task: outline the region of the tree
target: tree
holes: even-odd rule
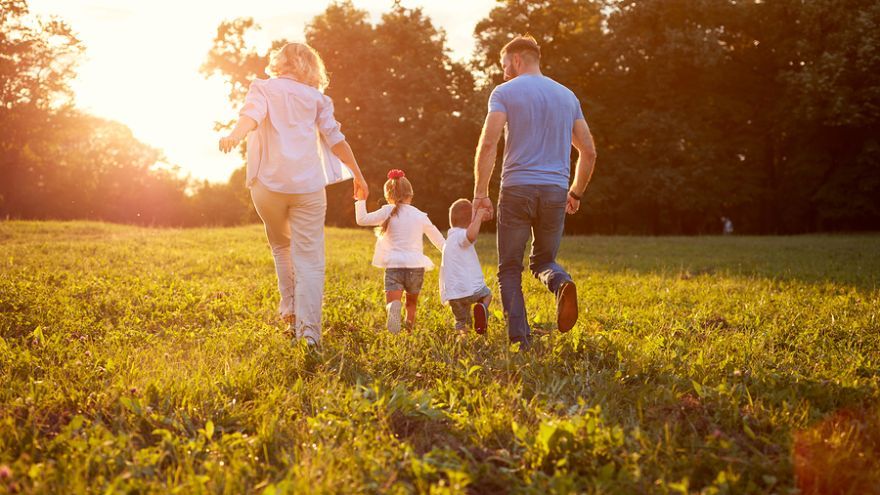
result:
[[[34,171],[23,167],[22,162],[31,156],[34,143],[53,128],[51,118],[54,112],[63,110],[71,105],[72,95],[69,83],[74,74],[76,64],[83,47],[68,25],[58,20],[44,20],[31,16],[25,0],[0,0],[0,215],[6,216],[16,211],[16,205],[23,201],[21,190]]]
[[[645,0],[545,1],[505,0],[477,26],[478,53],[474,65],[484,71],[491,85],[499,83],[498,51],[511,36],[530,31],[543,46],[543,71],[572,89],[580,97],[597,142],[599,160],[594,182],[587,194],[587,214],[568,222],[577,231],[676,233],[717,232],[719,215],[734,218],[738,231],[761,233],[876,228],[880,225],[878,117],[880,74],[878,68],[880,8],[870,0],[837,0],[753,2],[706,0]]]
[[[376,25],[370,24],[367,12],[355,8],[351,2],[332,3],[306,27],[306,41],[320,52],[332,79],[326,93],[334,100],[337,117],[364,170],[374,192],[381,190],[385,172],[391,168],[403,168],[414,182],[418,204],[436,218],[445,218],[446,210],[453,199],[470,194],[472,158],[479,130],[472,107],[473,78],[467,68],[449,58],[443,32],[437,29],[420,9],[406,9],[396,4]],[[204,69],[207,75],[219,74],[234,87],[261,75],[268,54],[259,54],[246,47],[243,40],[248,30],[258,28],[250,20],[238,20],[222,24]],[[353,211],[349,185],[331,187],[328,194],[330,204],[339,206],[328,209],[328,224],[353,225]],[[243,91],[232,91],[229,102],[237,106],[241,104]],[[227,50],[240,50],[251,55],[243,57]],[[233,61],[222,67],[216,60]],[[279,39],[272,46],[280,46],[285,42]],[[373,202],[382,197],[374,193]]]

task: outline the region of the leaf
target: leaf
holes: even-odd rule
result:
[[[754,440],[758,437],[757,436],[751,428],[745,423],[743,423],[743,429],[746,434],[752,439]]]
[[[703,399],[704,395],[703,386],[699,383],[693,380],[692,379],[692,384],[694,389],[699,397]]]
[[[132,412],[137,415],[142,415],[142,408],[139,402],[136,398],[121,397],[120,402],[123,406]]]
[[[38,326],[33,330],[32,335],[35,341],[40,344],[43,344],[45,339],[43,331],[41,326]]]
[[[204,428],[206,438],[210,440],[213,436],[214,432],[214,425],[212,421],[208,420],[205,425],[205,430]]]

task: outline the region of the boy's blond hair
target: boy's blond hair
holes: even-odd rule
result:
[[[472,220],[472,203],[468,199],[462,198],[452,203],[449,210],[449,222],[451,227],[467,228]]]

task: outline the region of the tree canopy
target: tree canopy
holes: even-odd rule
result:
[[[501,0],[474,28],[474,55],[467,61],[452,59],[444,34],[421,9],[394,4],[376,21],[349,1],[333,2],[307,25],[303,38],[322,54],[332,79],[326,92],[335,101],[336,115],[372,186],[374,203],[388,168],[403,168],[414,183],[417,203],[442,227],[452,200],[471,195],[473,156],[491,89],[500,82],[499,49],[516,34],[531,33],[542,45],[542,71],[578,94],[597,144],[598,166],[581,212],[567,221],[569,232],[683,234],[721,232],[721,216],[733,219],[738,233],[784,233],[879,229],[880,218],[880,6],[874,0],[776,0],[768,3],[725,0]],[[82,114],[73,107],[69,84],[83,47],[66,23],[30,16],[25,0],[0,0],[0,149],[0,215],[36,218],[84,217],[178,225],[235,223],[255,219],[239,169],[226,184],[197,183],[161,167],[162,153],[138,141],[121,125]],[[251,79],[264,77],[268,53],[247,44],[247,33],[260,27],[247,18],[222,22],[201,71],[229,82],[229,105],[240,106]],[[349,185],[330,187],[329,224],[354,225]],[[491,190],[497,195],[497,173]],[[272,49],[287,41],[273,40]]]

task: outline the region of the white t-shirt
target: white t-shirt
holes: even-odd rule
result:
[[[471,296],[481,289],[486,285],[481,266],[473,243],[468,240],[466,229],[455,227],[448,230],[446,243],[442,251],[442,259],[440,273],[440,288],[441,299],[444,304],[450,300]]]
[[[396,214],[390,216],[395,206],[388,204],[373,212],[366,212],[366,201],[357,201],[355,205],[356,223],[362,226],[379,226],[390,217],[388,228],[384,234],[377,239],[372,264],[377,267],[384,268],[424,268],[431,271],[435,265],[423,252],[423,236],[427,236],[437,249],[442,250],[444,243],[444,238],[425,213],[408,204],[400,204]]]

